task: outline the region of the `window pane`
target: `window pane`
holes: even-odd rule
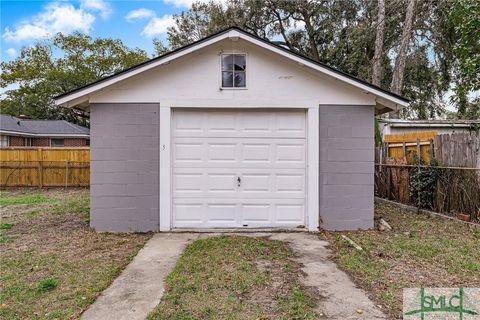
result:
[[[8,136],[0,136],[0,147],[8,147]]]
[[[222,87],[233,87],[233,72],[222,72]]]
[[[245,55],[235,55],[234,60],[234,66],[235,70],[241,71],[245,71],[246,67],[246,59]]]
[[[234,56],[232,55],[222,55],[222,70],[225,71],[229,71],[233,70],[234,66]]]
[[[51,139],[51,146],[54,147],[63,147],[64,145],[64,139]]]
[[[246,85],[246,76],[245,72],[235,72],[234,79],[234,86],[237,87],[245,87]]]

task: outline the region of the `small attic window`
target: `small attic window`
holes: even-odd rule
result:
[[[246,88],[246,54],[221,54],[222,64],[222,88]]]

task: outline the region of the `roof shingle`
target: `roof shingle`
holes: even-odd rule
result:
[[[89,129],[63,120],[40,120],[22,119],[14,117],[10,115],[0,114],[0,131],[9,131],[23,133],[47,135],[52,134],[64,134],[89,135]]]

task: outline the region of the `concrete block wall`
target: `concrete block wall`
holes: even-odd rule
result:
[[[333,105],[320,107],[320,215],[322,228],[332,230],[343,230],[368,229],[374,226],[373,218],[374,212],[374,106],[343,106]]]
[[[118,232],[139,231],[158,231],[159,225],[159,104],[93,104],[91,108],[90,121],[91,129],[91,176],[90,223],[92,227],[98,231],[114,231]]]

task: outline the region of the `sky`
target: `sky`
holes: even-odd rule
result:
[[[138,0],[122,1],[90,0],[28,1],[24,0],[8,1],[0,0],[0,6],[1,12],[0,16],[1,34],[1,61],[7,61],[17,57],[21,49],[58,32],[67,34],[77,31],[88,34],[94,37],[103,37],[120,38],[128,47],[138,47],[147,51],[151,56],[154,52],[152,40],[155,36],[163,40],[168,26],[172,25],[172,15],[183,11],[189,8],[193,0]]]

